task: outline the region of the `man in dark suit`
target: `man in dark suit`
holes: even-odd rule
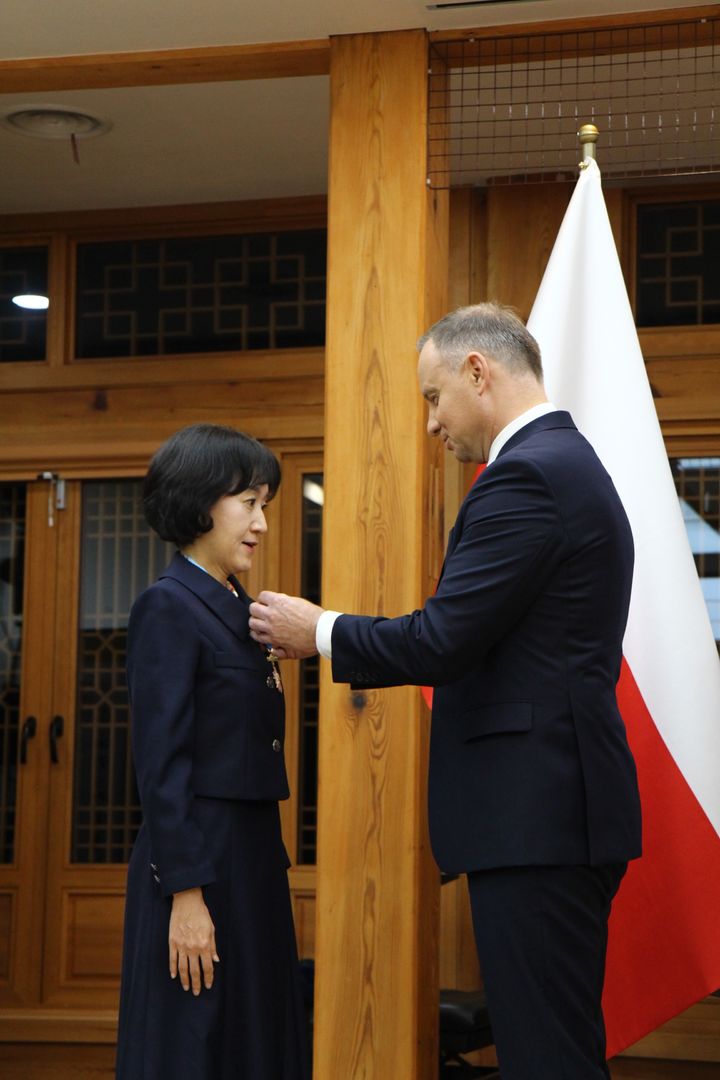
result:
[[[341,615],[281,594],[264,593],[251,608],[252,633],[284,655],[303,656],[317,649],[332,659],[334,680],[367,687],[409,684],[434,685],[430,755],[429,818],[434,855],[443,871],[467,873],[476,939],[503,1080],[594,1080],[608,1077],[601,1000],[610,905],[629,861],[641,853],[640,811],[635,770],[615,696],[631,587],[633,546],[629,524],[610,477],[569,416],[546,401],[539,347],[520,320],[498,305],[482,304],[448,314],[421,339],[417,377],[429,408],[428,430],[461,460],[488,463],[463,503],[452,531],[437,592],[420,611],[394,619]]]

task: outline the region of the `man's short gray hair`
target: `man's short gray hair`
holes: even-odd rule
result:
[[[541,356],[538,344],[519,317],[510,308],[491,302],[487,302],[460,308],[446,315],[432,326],[418,341],[417,346],[419,352],[428,341],[432,342],[444,362],[456,370],[469,353],[479,352],[496,360],[516,374],[531,372],[539,382],[543,377]]]

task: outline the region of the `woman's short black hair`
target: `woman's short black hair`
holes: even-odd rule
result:
[[[210,509],[223,496],[268,484],[270,499],[277,492],[281,478],[280,464],[274,454],[257,440],[230,427],[211,424],[194,424],[175,432],[157,451],[151,460],[144,482],[142,497],[146,520],[162,539],[174,542],[180,549],[213,528]]]

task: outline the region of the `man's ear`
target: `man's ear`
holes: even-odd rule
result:
[[[478,352],[471,352],[466,356],[466,361],[472,382],[479,389],[483,389],[486,385],[488,381],[490,373],[490,369],[487,357],[483,354]]]

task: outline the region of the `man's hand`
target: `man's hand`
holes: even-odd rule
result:
[[[263,591],[250,606],[250,618],[249,623],[252,637],[257,641],[270,646],[279,659],[301,659],[316,654],[315,630],[318,620],[324,609],[299,597],[292,597],[285,594]]]

